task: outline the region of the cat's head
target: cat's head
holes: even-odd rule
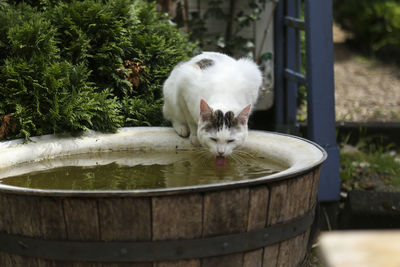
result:
[[[200,118],[198,124],[198,129],[197,136],[201,145],[209,150],[213,154],[217,156],[222,156],[224,157],[230,155],[235,148],[243,144],[247,138],[248,132],[247,124],[250,112],[251,106],[250,104],[242,110],[237,116],[231,111],[223,112],[220,110],[214,110],[202,99],[200,103]]]

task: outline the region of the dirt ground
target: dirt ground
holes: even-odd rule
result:
[[[400,122],[400,68],[397,66],[389,65],[374,59],[366,58],[356,51],[349,49],[345,44],[347,34],[335,25],[333,29],[334,35],[334,44],[335,62],[334,66],[335,78],[335,88],[336,120],[341,121],[370,122],[374,121],[385,122]]]

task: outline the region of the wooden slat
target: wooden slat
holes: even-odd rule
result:
[[[321,166],[318,167],[318,168],[314,170],[313,177],[312,188],[312,193],[310,199],[310,207],[315,203],[317,199],[317,195],[319,187],[319,183],[321,171]]]
[[[84,262],[78,262],[60,261],[55,261],[53,265],[43,265],[43,267],[80,267],[102,267],[104,266],[100,263]],[[42,267],[41,265],[40,267]]]
[[[3,222],[3,231],[10,233],[33,237],[55,239],[61,239],[65,238],[65,228],[63,215],[60,203],[53,204],[55,203],[47,197],[37,197],[18,195],[13,195],[3,194],[0,199],[0,205],[6,205],[8,206],[1,208],[6,211],[3,215],[7,217]],[[53,262],[38,258],[2,253],[2,266],[54,266]]]
[[[200,260],[181,260],[179,261],[175,261],[156,263],[155,262],[154,267],[200,267]]]
[[[306,188],[310,188],[309,194],[307,195],[303,195],[304,200],[301,200],[308,204],[303,207],[302,206],[302,211],[303,215],[305,213],[312,208],[316,200],[317,200],[318,184],[314,186],[314,180],[313,173],[311,172],[305,175],[305,180],[304,187]],[[312,197],[314,196],[315,198]]]
[[[269,197],[269,190],[267,186],[259,186],[250,189],[249,210],[248,220],[247,227],[247,231],[264,228],[266,224],[267,213]]]
[[[5,194],[0,194],[0,210],[3,212],[0,212],[0,231],[4,231],[7,232],[6,227],[10,225],[10,220],[9,222],[10,217],[9,212],[7,201],[4,195]]]
[[[303,244],[304,238],[304,234],[301,234],[297,236],[288,240],[281,242],[279,250],[279,253],[277,261],[277,266],[288,267],[293,267],[298,266],[298,265],[304,257],[306,252],[306,245],[304,248]]]
[[[23,235],[33,237],[39,237],[42,235],[41,230],[41,219],[39,211],[38,213],[39,208],[38,201],[36,197],[25,196],[15,195],[3,195],[5,196],[9,211],[9,223],[12,224],[6,227],[9,227],[9,233]]]
[[[304,195],[304,190],[306,190],[307,189],[303,188],[303,183],[304,179],[299,178],[297,179],[293,179],[289,181],[288,180],[287,197],[285,219],[285,220],[289,220],[297,217],[301,215],[301,207],[305,205],[308,205],[308,201],[307,203],[303,203],[302,200],[302,195]]]
[[[310,237],[311,229],[307,230],[303,235],[303,236],[302,240],[298,241],[300,242],[300,246],[298,247],[300,247],[302,251],[301,250],[303,257],[307,252],[308,254],[308,245]]]
[[[54,263],[54,265],[43,265],[46,267],[74,267],[153,267],[153,263],[104,263],[84,262],[75,262],[63,261],[59,261]]]
[[[62,199],[58,198],[44,197],[39,197],[39,207],[40,207],[38,211],[41,217],[42,239],[59,240],[63,240],[67,239],[67,235],[63,210],[63,203]],[[38,258],[37,261],[38,267],[62,267],[58,261],[48,260]]]
[[[33,266],[38,266],[38,262],[37,259],[29,257],[22,256],[13,254],[8,254],[5,259],[6,265],[3,266],[8,266],[12,267],[17,266],[30,266],[35,267]]]
[[[0,212],[0,231],[9,233],[10,232],[10,228],[12,224],[11,221],[11,217],[9,211],[9,206],[6,195],[4,194],[0,194],[0,208],[2,212]],[[12,260],[12,256],[8,253],[6,253],[0,252],[0,266],[13,266]]]
[[[270,190],[270,195],[271,193],[270,199],[268,215],[267,222],[267,226],[268,226],[282,222],[285,220],[286,211],[287,207],[286,208],[287,196],[287,182],[285,181],[283,182],[277,183],[272,186]]]
[[[270,188],[270,198],[267,219],[267,227],[284,221],[286,212],[285,211],[285,207],[287,191],[287,183],[285,180],[284,182],[274,183]],[[279,254],[280,243],[278,243],[264,248],[263,261],[263,267],[269,267],[269,266],[273,267],[277,266],[277,262]]]
[[[104,263],[103,262],[102,267],[154,267],[152,262],[144,262],[142,263]]]
[[[190,195],[173,196],[161,197],[156,197],[152,199],[153,229],[153,240],[182,239],[188,239],[202,236],[201,235],[202,219],[202,196],[199,194],[194,194]]]
[[[83,262],[56,262],[55,265],[55,267],[103,267],[101,263]]]
[[[309,210],[310,205],[309,201],[313,188],[312,184],[313,178],[312,173],[289,180],[288,182],[282,182],[271,187],[269,209],[267,224],[271,225],[282,222],[287,221],[302,215]],[[303,234],[288,240],[285,240],[279,243],[264,249],[264,266],[294,266],[303,259],[306,249],[302,246],[304,242],[304,238]],[[265,265],[265,261],[270,261],[269,265]]]
[[[289,220],[302,215],[309,211],[312,207],[311,200],[314,193],[318,189],[317,185],[313,187],[314,179],[314,172],[310,172],[288,182],[288,197],[289,199],[288,204],[290,208],[288,213],[285,216],[285,220]],[[309,233],[309,229],[306,233],[285,241],[280,244],[279,256],[278,259],[277,266],[295,266],[301,262],[307,252],[307,246]]]
[[[99,240],[99,220],[98,216],[97,203],[95,199],[75,198],[68,198],[63,200],[63,203],[65,220],[66,224],[67,234],[69,240],[73,240],[88,241]]]
[[[206,258],[202,259],[202,267],[217,267],[215,266],[222,267],[230,267],[243,266],[243,253],[236,253],[238,254],[233,254],[222,256]]]
[[[64,240],[67,238],[66,231],[65,221],[63,211],[63,201],[59,198],[54,198],[42,197],[39,202],[40,206],[39,213],[42,219],[41,218],[42,239],[60,240]]]
[[[313,181],[313,172],[303,175],[295,179],[290,180],[288,183],[288,202],[287,204],[289,208],[288,212],[286,215],[286,221],[303,215],[310,210],[310,197],[312,193],[313,187],[312,185]]]
[[[306,251],[307,251],[307,244],[304,245],[305,233],[304,233],[300,235],[296,237],[295,237],[291,243],[290,249],[291,253],[290,259],[289,264],[290,262],[290,266],[298,266],[300,262],[304,259]]]
[[[8,254],[3,252],[0,252],[0,266],[9,266],[8,262],[9,258]]]
[[[249,189],[245,188],[246,189],[238,189],[226,191],[206,193],[204,197],[204,211],[203,236],[213,236],[232,233],[246,232],[247,228],[249,203]],[[208,258],[203,259],[202,264],[203,267],[210,266],[243,266],[243,253],[237,253],[237,254]]]
[[[293,267],[289,265],[290,257],[291,256],[290,253],[291,240],[285,240],[287,241],[282,241],[280,244],[278,257],[276,266],[281,267]]]
[[[264,248],[263,259],[263,267],[275,267],[277,266],[277,262],[279,250],[279,243],[272,245]]]
[[[152,216],[153,240],[166,240],[189,239],[201,237],[202,231],[202,222],[203,196],[200,194],[192,194],[188,195],[171,196],[161,197],[154,197],[152,200]],[[160,262],[155,266],[182,266],[195,267],[200,266],[200,259],[194,259],[189,261],[183,260],[171,262]]]
[[[240,189],[218,192],[206,193],[204,197],[204,213],[203,236],[212,236],[232,233],[245,232],[247,227],[248,204],[249,198],[249,189]]]
[[[254,251],[248,252],[244,254],[243,265],[245,267],[260,267],[262,266],[263,256],[263,249],[259,249]]]
[[[260,229],[264,228],[266,224],[268,204],[269,198],[269,188],[266,186],[259,186],[250,189],[249,210],[248,220],[247,227],[247,232],[255,229]],[[244,266],[253,267],[262,266],[263,249],[253,251],[244,253]]]
[[[62,267],[64,266],[59,264],[55,261],[42,259],[38,259],[37,265],[38,263],[37,267]]]
[[[303,193],[308,190],[305,188],[301,188],[302,184],[299,178],[289,180],[286,184],[286,195],[282,209],[279,215],[279,221],[284,222],[290,220],[298,216],[299,211],[294,209],[298,204],[299,200],[299,191]],[[284,240],[280,242],[279,251],[277,261],[277,267],[295,267],[290,265],[290,261],[293,256],[293,251],[291,251],[293,241],[293,237],[292,239]],[[280,189],[274,192],[278,193],[274,196],[282,196],[284,189],[283,184]],[[298,206],[304,205],[309,203],[302,203]],[[275,191],[272,188],[271,191]],[[273,196],[271,193],[271,199]]]
[[[9,233],[16,234],[33,237],[39,237],[42,235],[41,230],[41,217],[39,212],[38,198],[29,196],[17,195],[3,195],[6,199],[6,203],[8,204],[9,216],[10,216],[9,221]],[[9,266],[38,266],[40,261],[35,258],[17,255],[13,254],[9,254],[8,257]]]
[[[98,205],[99,209],[100,229],[101,240],[108,241],[147,241],[151,240],[151,215],[150,198],[104,198],[99,200]]]

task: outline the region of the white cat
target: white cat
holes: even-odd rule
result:
[[[234,149],[245,142],[248,132],[247,124],[252,105],[256,102],[262,81],[262,75],[256,64],[249,59],[242,59],[236,60],[224,54],[213,52],[204,52],[188,61],[178,64],[173,70],[163,86],[164,102],[163,110],[165,118],[171,121],[174,129],[182,137],[189,137],[193,145],[201,145],[217,156],[216,164],[225,165],[225,156],[230,155]]]

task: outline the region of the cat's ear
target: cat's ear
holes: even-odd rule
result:
[[[205,121],[210,120],[212,115],[212,111],[213,111],[210,107],[203,98],[202,100],[201,98],[200,105],[200,115],[202,120]]]
[[[247,124],[247,123],[249,116],[251,108],[251,104],[249,105],[242,110],[237,117],[239,121],[239,123],[241,123],[243,125]]]

